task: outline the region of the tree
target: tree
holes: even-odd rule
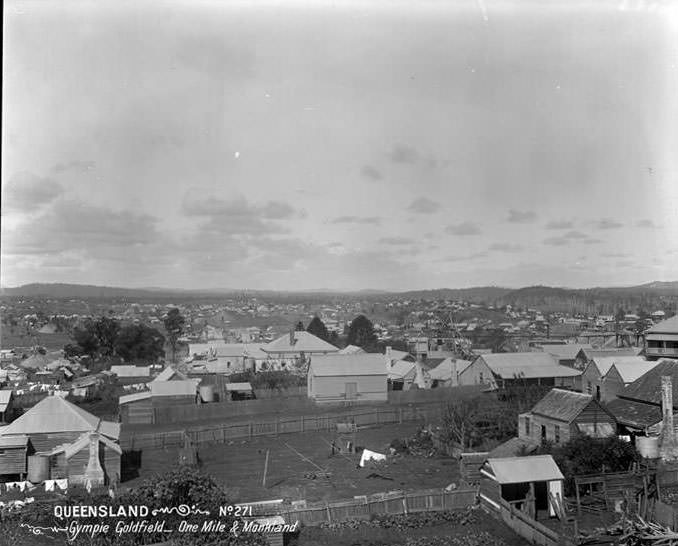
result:
[[[115,350],[119,356],[123,358],[126,362],[148,361],[155,362],[165,354],[163,347],[165,342],[164,336],[157,330],[141,324],[135,324],[123,328],[118,335],[115,346]]]
[[[452,442],[461,446],[462,450],[471,447],[477,441],[478,431],[476,424],[480,416],[480,406],[476,399],[467,400],[459,399],[455,399],[446,406],[442,421],[443,425],[443,435],[442,439],[448,443]]]
[[[74,341],[81,348],[82,353],[92,357],[109,356],[113,355],[115,351],[115,344],[120,328],[120,324],[116,319],[102,317],[95,321],[89,320],[85,323],[83,328],[78,328],[74,329],[73,336]]]
[[[330,337],[329,333],[324,323],[318,316],[314,316],[314,317],[309,324],[306,329],[306,331],[325,341],[329,341]]]
[[[172,361],[175,361],[176,357],[176,351],[179,337],[182,335],[185,323],[185,318],[182,316],[177,308],[171,308],[168,312],[164,320],[164,325],[167,335],[167,339],[172,350]]]
[[[350,323],[347,340],[347,344],[361,347],[366,350],[370,347],[376,346],[377,339],[372,322],[364,315],[359,315]]]

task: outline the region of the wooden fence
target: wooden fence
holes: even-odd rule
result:
[[[454,400],[474,398],[483,392],[484,386],[467,386],[445,387],[431,389],[413,389],[405,391],[388,391],[388,404],[394,404],[422,403],[431,402],[448,402]]]
[[[262,516],[279,515],[289,524],[298,521],[304,525],[312,526],[328,523],[352,520],[367,520],[373,515],[391,515],[433,511],[447,511],[464,509],[475,504],[477,497],[477,489],[470,488],[451,491],[437,489],[408,492],[399,491],[369,495],[328,503],[324,502],[310,503],[300,507],[295,507],[288,504],[273,505],[267,504],[252,504],[253,514]]]
[[[517,534],[524,538],[531,544],[542,546],[572,546],[576,544],[558,533],[540,523],[502,499],[490,502],[481,496],[481,504],[486,511],[502,521],[512,529]]]
[[[428,422],[440,418],[445,406],[441,403],[424,406],[408,406],[392,407],[386,406],[362,410],[357,408],[344,410],[326,414],[307,414],[256,421],[227,424],[222,423],[210,426],[182,429],[167,432],[131,433],[121,438],[121,447],[126,450],[153,449],[176,447],[183,447],[186,435],[196,445],[214,442],[223,443],[231,440],[264,436],[275,436],[283,434],[332,431],[336,430],[336,423],[353,422],[359,426],[365,426],[420,421]]]

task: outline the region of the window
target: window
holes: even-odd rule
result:
[[[592,393],[592,384],[589,380],[587,383],[587,393],[590,394]]]
[[[560,443],[560,427],[559,425],[555,425],[554,428],[554,437],[555,443]]]
[[[525,433],[529,438],[530,432],[530,420],[529,416],[526,416],[525,419]]]
[[[546,433],[546,427],[547,426],[543,425],[541,427],[541,437],[542,441],[545,441],[547,436]]]
[[[483,372],[479,372],[479,381],[481,384],[484,383],[483,374]]]

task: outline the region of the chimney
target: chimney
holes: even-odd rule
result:
[[[296,342],[295,334],[295,330],[293,327],[290,331],[289,338],[289,342],[290,346],[294,346]]]
[[[660,439],[660,451],[661,457],[665,460],[672,460],[677,458],[678,452],[675,436],[673,415],[672,382],[672,376],[661,376],[662,406],[662,429]]]
[[[95,432],[89,433],[89,457],[84,476],[85,483],[89,482],[93,486],[103,485],[104,483],[105,476],[99,460],[99,434]]]

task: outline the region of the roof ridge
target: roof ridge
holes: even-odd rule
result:
[[[89,421],[87,419],[83,414],[84,413],[88,414],[97,419],[97,424],[97,429],[102,419],[95,415],[90,413],[75,405],[61,397],[56,397],[60,399],[65,403],[69,410],[81,420],[90,425]]]

